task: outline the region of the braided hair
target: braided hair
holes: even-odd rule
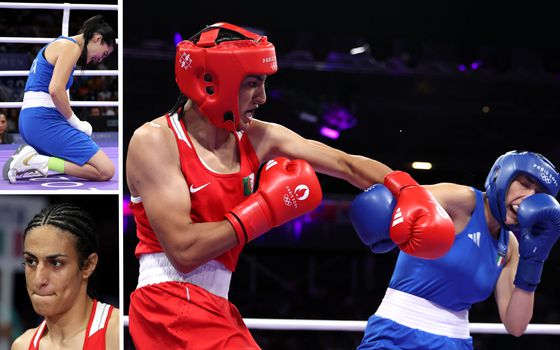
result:
[[[80,57],[78,63],[82,68],[85,67],[87,60],[87,46],[89,42],[92,38],[95,33],[102,35],[102,43],[106,43],[110,47],[114,47],[116,41],[114,32],[112,28],[104,19],[101,15],[96,15],[86,20],[83,24],[81,28],[78,32],[78,34],[83,34],[84,40],[84,46]]]
[[[28,224],[23,234],[23,241],[32,229],[42,226],[51,225],[74,236],[74,245],[78,253],[79,264],[80,270],[84,267],[89,256],[93,253],[98,253],[99,247],[99,240],[97,228],[91,215],[81,208],[73,204],[67,203],[54,204],[42,209],[40,213],[36,214]],[[88,283],[88,293],[91,297],[90,283]]]

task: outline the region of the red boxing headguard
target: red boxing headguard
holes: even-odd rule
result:
[[[183,94],[197,104],[201,112],[216,126],[231,131],[236,131],[240,121],[238,95],[242,81],[249,75],[271,75],[277,71],[277,65],[274,45],[268,41],[266,36],[261,36],[237,26],[222,22],[208,26],[191,39],[182,41],[177,45],[175,65],[175,77],[180,90]]]

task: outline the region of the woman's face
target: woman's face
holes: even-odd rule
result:
[[[87,279],[93,273],[97,260],[97,254],[91,254],[84,266],[80,268],[78,251],[75,247],[75,237],[66,231],[61,230],[51,225],[46,225],[32,228],[27,234],[24,241],[24,269],[28,293],[35,311],[40,315],[46,317],[59,315],[63,314],[73,306],[78,297],[87,293]]]
[[[265,86],[266,76],[264,75],[250,75],[243,80],[239,91],[239,101],[238,99],[240,120],[238,130],[247,130],[259,105],[263,105],[267,99]]]
[[[113,47],[111,47],[107,44],[103,42],[101,35],[96,33],[88,43],[87,48],[87,59],[86,63],[88,64],[93,62],[95,64],[99,64],[108,56],[113,52]]]
[[[539,184],[529,177],[524,175],[520,175],[514,179],[510,186],[506,196],[506,218],[505,223],[508,225],[517,224],[517,211],[522,201],[533,194],[543,192],[543,191]]]
[[[6,132],[5,131],[7,127],[7,118],[4,114],[0,114],[0,133]]]

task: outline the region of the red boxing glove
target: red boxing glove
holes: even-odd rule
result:
[[[455,239],[455,230],[453,222],[447,213],[430,192],[422,187],[407,173],[400,171],[394,171],[385,176],[384,184],[393,194],[397,200],[390,228],[390,237],[399,247],[403,251],[413,256],[428,259],[435,259],[441,257],[449,251]]]
[[[291,160],[282,157],[273,159],[262,165],[256,179],[254,192],[244,201],[225,214],[225,218],[231,223],[235,230],[240,244],[246,244],[274,227],[279,226],[290,220],[315,209],[320,203],[322,198],[322,191],[317,177],[312,167],[304,160]]]

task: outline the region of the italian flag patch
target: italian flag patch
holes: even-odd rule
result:
[[[498,255],[496,261],[497,266],[499,267],[503,265],[504,261],[504,256],[500,255]]]

